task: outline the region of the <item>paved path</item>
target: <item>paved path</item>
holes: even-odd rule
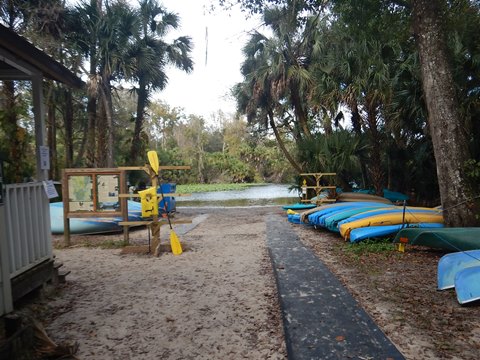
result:
[[[314,254],[302,244],[288,222],[279,215],[270,215],[267,221],[267,242],[275,273],[283,316],[288,356],[289,359],[405,359],[340,282]]]

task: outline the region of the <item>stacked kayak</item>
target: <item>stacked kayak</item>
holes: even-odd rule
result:
[[[405,209],[399,206],[393,208],[374,210],[356,215],[339,222],[338,226],[340,233],[346,240],[350,240],[350,232],[354,229],[366,227],[372,227],[396,225],[403,224],[403,225],[427,223],[443,224],[443,219],[442,210],[430,208],[422,208],[408,207]]]
[[[123,219],[120,217],[97,217],[93,218],[70,218],[70,234],[91,234],[117,232],[122,230],[122,228],[118,223]],[[54,203],[50,203],[50,212],[51,228],[52,234],[63,234],[64,230],[63,206],[63,202],[56,202]],[[141,215],[141,203],[133,201],[128,201],[128,221],[138,221],[142,220]]]
[[[442,210],[437,208],[405,207],[393,205],[390,201],[372,201],[377,198],[371,194],[353,193],[352,201],[344,201],[317,207],[307,210],[302,213],[288,216],[291,223],[307,223],[317,228],[324,228],[334,232],[339,232],[347,241],[358,242],[370,238],[395,235],[400,230],[411,227],[424,229],[439,228],[443,227],[443,219]],[[350,193],[342,193],[341,195],[351,196]],[[370,200],[361,200],[365,198]]]

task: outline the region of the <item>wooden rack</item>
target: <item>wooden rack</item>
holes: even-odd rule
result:
[[[316,205],[320,205],[324,203],[335,202],[337,199],[319,198],[320,193],[324,190],[332,190],[335,192],[337,186],[324,186],[320,185],[321,178],[324,176],[336,176],[336,173],[301,173],[300,176],[311,176],[315,178],[316,185],[312,186],[307,186],[306,179],[303,180],[302,189],[302,198],[301,202],[310,202],[311,200],[307,198],[307,189],[314,189],[316,194]]]

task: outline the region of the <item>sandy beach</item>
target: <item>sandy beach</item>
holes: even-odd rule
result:
[[[225,211],[193,215],[193,226],[186,230],[180,225],[175,228],[186,250],[180,257],[165,252],[158,258],[148,255],[130,254],[122,255],[120,249],[103,249],[79,246],[55,251],[56,258],[71,272],[59,295],[48,304],[51,320],[45,328],[55,342],[79,342],[77,357],[83,359],[281,359],[286,357],[282,326],[271,265],[265,245],[265,223],[261,214],[266,210],[256,210],[253,217],[251,209],[235,210],[234,216],[225,216]],[[132,232],[132,242],[140,244],[149,238],[145,230]],[[170,229],[162,227],[162,242],[165,243]],[[72,243],[85,241],[85,237],[72,237]]]

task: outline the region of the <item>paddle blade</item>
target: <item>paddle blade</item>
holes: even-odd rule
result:
[[[153,171],[158,175],[159,165],[158,155],[156,151],[154,150],[150,150],[152,151],[148,151],[147,155],[148,157],[149,163]]]
[[[175,255],[180,255],[183,251],[181,245],[181,244],[176,233],[172,230],[171,229],[170,236],[170,240],[172,252]]]

